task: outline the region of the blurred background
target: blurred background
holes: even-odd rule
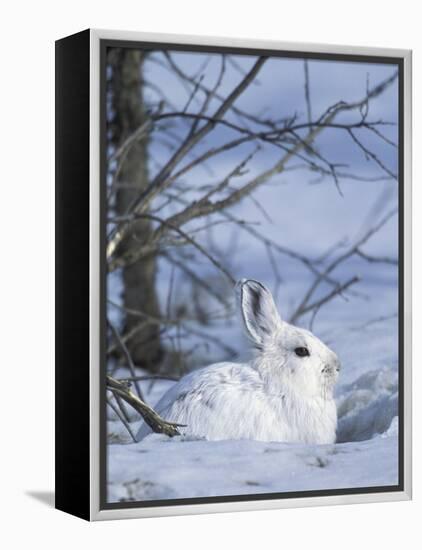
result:
[[[308,59],[191,52],[109,48],[107,54],[107,226],[108,370],[111,375],[124,366],[144,376],[177,378],[193,368],[222,360],[241,360],[249,354],[238,315],[234,284],[239,278],[257,278],[273,292],[283,318],[309,329],[330,344],[345,338],[354,354],[344,377],[351,380],[370,358],[376,364],[378,352],[388,355],[390,365],[397,361],[398,257],[398,82],[396,65]],[[381,326],[381,332],[369,332],[366,345],[358,345],[362,329]]]

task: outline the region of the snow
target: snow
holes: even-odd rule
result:
[[[325,305],[315,318],[312,331],[336,353],[343,364],[335,395],[339,418],[336,445],[310,446],[252,441],[216,441],[194,440],[178,437],[171,439],[153,434],[137,444],[132,443],[126,429],[111,410],[107,407],[108,423],[108,501],[165,499],[394,485],[398,483],[398,266],[369,263],[358,257],[353,257],[336,268],[334,275],[342,282],[357,274],[361,280],[355,288],[359,296],[338,297]],[[265,216],[250,199],[233,206],[232,213],[239,219],[257,223],[260,233],[284,246],[313,258],[319,257],[337,242],[344,242],[345,248],[397,204],[398,195],[396,182],[342,180],[343,197],[337,193],[330,177],[319,182],[302,169],[280,174],[256,190],[254,197],[265,209]],[[267,105],[277,110],[277,117],[305,112],[303,93],[303,66],[300,60],[272,60],[259,75],[260,86],[252,86],[240,99],[239,106],[248,109]],[[358,100],[365,91],[368,75],[371,86],[392,74],[388,65],[344,64],[312,61],[310,65],[315,114],[340,98],[346,101]],[[212,229],[213,240],[219,243],[228,268],[236,279],[245,277],[258,279],[275,291],[277,287],[266,248],[244,231],[231,232],[225,224]],[[376,165],[349,144],[348,136],[334,130],[323,132],[317,146],[334,162],[347,162],[349,172],[369,177],[380,175]],[[283,280],[276,298],[280,313],[288,318],[311,282],[309,273],[287,255],[275,257]],[[243,362],[248,352],[239,322],[234,317],[228,321],[218,320],[203,326],[198,323],[192,327],[221,340],[236,351],[236,361]],[[210,184],[221,174],[227,174],[250,152],[250,144],[213,159],[211,174],[198,167],[186,175],[186,185]],[[180,336],[181,351],[197,350],[187,361],[189,369],[228,359],[225,351],[188,333]],[[394,217],[364,245],[364,251],[375,256],[398,257],[397,217]],[[372,119],[396,120],[398,86],[394,85],[370,105]],[[264,146],[248,166],[249,173],[236,179],[238,185],[274,163],[279,154],[277,149]],[[162,89],[172,89],[172,101],[181,109],[186,105],[186,94],[177,82],[170,82],[166,72],[151,68],[155,83]],[[157,294],[162,307],[166,308],[171,268],[163,257],[158,261]],[[195,271],[214,285],[223,285],[209,261],[190,250]],[[397,149],[381,146],[372,134],[366,138],[386,165],[395,171],[398,159]],[[141,382],[148,403],[154,405],[174,381]],[[184,276],[175,275],[176,300],[172,307],[189,303],[191,286]],[[224,142],[229,130],[219,126],[195,152]],[[116,274],[109,277],[109,294],[112,300],[120,302],[121,282]],[[189,72],[195,57],[200,66],[201,56],[179,53],[176,61]],[[151,149],[155,160],[167,160],[169,152],[153,142]],[[206,72],[211,85],[219,71],[217,60]],[[133,433],[137,432],[141,420],[134,411],[129,411]],[[389,125],[383,129],[391,139],[396,139],[397,127]],[[163,210],[162,215],[169,215],[181,207],[176,202]],[[109,307],[112,321],[119,325],[119,313]],[[249,67],[252,60],[238,57],[237,62]],[[116,378],[128,376],[128,371],[113,372]],[[233,87],[236,73],[222,93]],[[302,318],[302,326],[308,327],[309,318]],[[290,79],[277,82],[286,72]],[[194,191],[184,197],[194,201]],[[224,295],[225,286],[216,286]],[[320,294],[328,290],[321,285]],[[188,229],[196,228],[193,221]]]
[[[110,445],[108,498],[110,502],[133,500],[169,499],[232,495],[362,487],[397,484],[397,437],[393,434],[358,443],[352,442],[333,445],[311,446],[241,440],[235,441],[217,441],[191,440],[180,437],[171,439],[163,435],[152,434],[138,444]]]
[[[109,410],[108,427],[109,438],[108,453],[108,502],[155,500],[266,493],[368,487],[394,485],[398,484],[398,391],[397,358],[393,358],[396,344],[392,337],[396,328],[396,318],[388,318],[354,329],[331,331],[332,343],[344,361],[344,372],[336,392],[336,397],[339,419],[337,443],[333,445],[303,445],[242,440],[232,441],[212,441],[182,437],[171,438],[153,433],[139,443],[133,444],[124,427]],[[150,403],[154,404],[174,382],[163,380],[152,383],[144,382],[143,388]],[[132,428],[135,434],[140,424],[139,417],[132,414]],[[374,346],[384,351],[377,354],[371,353]],[[358,338],[360,346],[352,345]]]
[[[335,352],[341,360],[342,368],[335,394],[339,419],[336,444],[328,446],[309,446],[251,441],[221,441],[187,440],[179,437],[172,439],[153,435],[136,444],[132,443],[126,429],[108,407],[108,501],[169,499],[311,490],[352,488],[396,485],[398,481],[398,369],[397,267],[363,263],[356,259],[337,271],[339,279],[358,272],[362,278],[359,288],[361,297],[332,300],[317,317],[312,331]],[[287,317],[289,310],[289,297],[303,296],[303,290],[309,282],[299,267],[286,260],[283,265],[284,280],[278,301],[279,311]],[[246,360],[248,350],[239,321],[234,318],[229,322],[219,322],[202,328],[234,348],[239,362]],[[263,252],[254,251],[239,262],[239,274],[255,277],[265,282],[271,281],[271,272]],[[147,401],[153,406],[174,381],[141,382]],[[397,240],[389,238],[390,228],[385,227],[373,253],[396,256]],[[198,355],[198,367],[221,360],[216,350],[211,348]],[[139,416],[131,411],[132,431],[136,433],[140,424]],[[165,271],[159,271],[163,287],[162,298],[166,296],[168,284]],[[195,343],[189,335],[183,341],[187,350]],[[130,375],[122,369],[114,374],[118,379]]]

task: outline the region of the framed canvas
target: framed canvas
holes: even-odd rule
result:
[[[56,507],[90,520],[411,499],[411,217],[411,51],[93,30],[87,30],[56,42]]]

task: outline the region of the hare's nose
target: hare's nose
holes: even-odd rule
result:
[[[329,362],[325,363],[323,368],[322,371],[324,373],[330,373],[339,372],[341,368],[341,364],[337,356],[335,354],[330,360]]]

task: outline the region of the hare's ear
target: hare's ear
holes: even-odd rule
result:
[[[255,346],[260,349],[263,345],[264,339],[270,335],[282,322],[279,315],[271,293],[266,287],[257,281],[243,279],[237,284],[240,294],[240,304],[243,319],[247,333]]]

